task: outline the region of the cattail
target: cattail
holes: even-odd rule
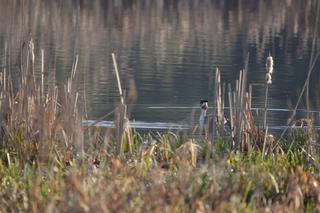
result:
[[[267,73],[268,73],[272,74],[273,72],[273,59],[271,55],[270,54],[267,58],[266,67]]]
[[[272,84],[272,78],[271,73],[267,72],[265,78],[267,84]]]
[[[266,80],[265,89],[265,99],[264,116],[264,121],[265,135],[267,134],[267,114],[268,98],[269,84],[272,84],[272,80],[273,66],[273,59],[270,53],[269,52],[269,56],[267,58],[266,65],[266,69],[265,82]],[[266,137],[265,136],[264,142],[264,146],[263,150],[265,150]]]

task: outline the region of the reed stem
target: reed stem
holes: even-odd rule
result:
[[[116,75],[118,88],[119,90],[119,94],[121,103],[120,112],[120,116],[118,126],[119,124],[119,130],[118,141],[120,145],[117,151],[120,155],[123,149],[123,140],[124,132],[126,131],[127,127],[127,122],[128,124],[127,117],[127,107],[124,100],[121,84],[118,68],[115,55],[116,54],[112,53],[112,57]]]
[[[264,113],[264,123],[263,128],[266,129],[267,125],[267,113],[268,97],[269,85],[268,83],[264,84],[266,85],[265,88],[266,86],[265,91],[265,98]]]
[[[264,140],[262,154],[262,159],[264,159],[266,148],[267,139],[268,131],[268,127],[266,127],[265,130]]]
[[[120,98],[121,104],[124,104],[124,99],[122,91],[121,83],[119,73],[117,64],[115,55],[116,54],[112,53],[112,57],[115,71],[117,80],[117,83],[119,91]]]
[[[45,97],[44,96],[44,51],[45,50],[41,49],[41,98]]]

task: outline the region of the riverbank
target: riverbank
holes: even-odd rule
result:
[[[249,152],[232,151],[229,141],[218,140],[214,144],[211,152],[206,141],[195,141],[179,138],[172,133],[155,136],[141,136],[137,133],[132,133],[133,143],[132,150],[127,149],[124,153],[118,156],[109,151],[110,142],[100,143],[96,139],[86,141],[98,143],[91,145],[84,154],[83,158],[72,158],[72,153],[47,152],[47,162],[29,159],[23,160],[25,157],[16,146],[8,152],[2,146],[0,168],[1,194],[0,205],[3,212],[17,211],[22,212],[133,212],[209,212],[213,211],[264,212],[288,212],[313,211],[319,207],[320,182],[319,177],[319,158],[315,155],[311,156],[306,151],[317,148],[308,146],[304,134],[300,135],[295,142],[287,146],[282,145],[282,151],[276,150],[263,155],[259,149],[254,149]],[[26,146],[27,140],[20,141]]]

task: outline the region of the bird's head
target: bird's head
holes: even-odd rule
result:
[[[200,105],[201,109],[207,110],[208,108],[208,101],[206,100],[200,100]]]

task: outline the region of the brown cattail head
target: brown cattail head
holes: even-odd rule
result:
[[[272,74],[273,72],[273,59],[271,55],[270,54],[267,58],[266,65],[266,69],[267,73],[268,73]]]
[[[272,84],[272,78],[271,73],[267,72],[265,78],[267,84]]]

